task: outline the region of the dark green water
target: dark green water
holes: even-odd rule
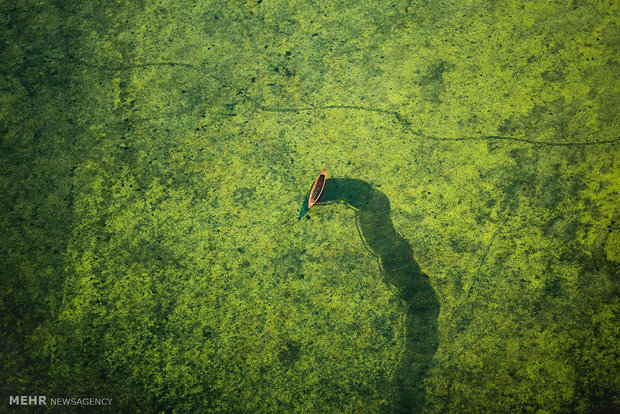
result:
[[[9,396],[108,397],[114,400],[103,412],[613,412],[619,409],[619,267],[618,196],[620,192],[618,92],[619,2],[550,2],[343,1],[334,3],[273,1],[223,2],[166,2],[60,2],[4,1],[0,6],[0,410],[12,412]],[[321,201],[298,221],[299,206],[311,182],[324,166],[329,176]]]
[[[398,293],[405,305],[406,312],[404,349],[392,378],[393,397],[388,410],[399,412],[419,412],[423,409],[425,400],[424,379],[438,345],[437,320],[439,313],[439,303],[427,275],[423,274],[413,257],[413,251],[409,243],[397,233],[391,221],[389,201],[385,195],[362,180],[338,178],[327,179],[320,202],[342,202],[355,210],[357,226],[360,234],[369,250],[378,257],[385,283],[392,285],[397,288]]]

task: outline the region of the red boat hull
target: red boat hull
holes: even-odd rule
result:
[[[323,191],[325,185],[326,177],[326,169],[324,168],[315,181],[312,187],[308,201],[308,208],[312,207],[316,203],[320,197]]]

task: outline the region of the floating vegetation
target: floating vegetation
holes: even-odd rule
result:
[[[7,395],[112,398],[111,412],[580,412],[619,412],[618,295],[620,169],[618,165],[618,4],[586,1],[537,3],[354,1],[320,4],[281,1],[217,2],[23,2],[1,2],[0,117],[0,318],[2,341],[0,380]],[[323,165],[330,168],[323,192],[308,215],[309,182]],[[297,221],[295,217],[303,189],[308,197]]]

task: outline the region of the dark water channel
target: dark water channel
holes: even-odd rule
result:
[[[424,380],[438,346],[438,336],[437,321],[439,313],[439,303],[435,292],[429,282],[429,277],[421,271],[413,256],[413,249],[406,239],[397,233],[390,218],[390,204],[388,198],[380,191],[363,180],[345,178],[328,178],[319,202],[324,204],[338,202],[342,202],[356,211],[356,222],[360,235],[371,252],[378,257],[385,283],[395,286],[406,307],[406,331],[405,346],[398,365],[393,375],[391,387],[392,391],[390,412],[419,412],[423,409],[425,398]]]

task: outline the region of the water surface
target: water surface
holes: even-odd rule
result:
[[[618,278],[618,49],[618,3],[591,2],[512,4],[493,2],[344,1],[332,4],[278,1],[220,2],[2,2],[0,38],[0,235],[2,396],[113,397],[111,411],[256,412],[610,412],[618,409]],[[329,174],[323,199],[299,222],[296,214],[310,184],[324,166]]]

